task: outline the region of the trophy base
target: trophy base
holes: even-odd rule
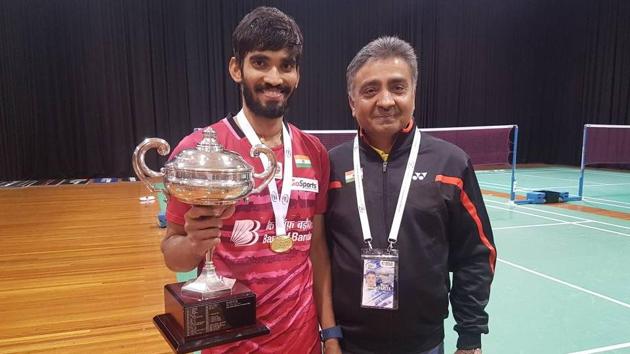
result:
[[[153,322],[174,351],[179,354],[191,352],[219,345],[250,338],[270,333],[270,330],[264,325],[258,321],[253,325],[225,330],[221,332],[192,337],[185,337],[180,327],[170,314],[162,314],[154,317]]]
[[[165,314],[157,315],[153,320],[156,326],[175,352],[184,353],[270,333],[269,329],[256,320],[256,296],[248,287],[241,283],[232,281],[228,292],[214,293],[210,298],[203,298],[186,296],[184,290],[185,282],[164,285]]]

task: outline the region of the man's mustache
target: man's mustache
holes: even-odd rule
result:
[[[279,91],[283,94],[287,95],[290,91],[290,87],[287,85],[277,85],[263,84],[259,84],[254,87],[255,92],[261,92],[265,90],[269,90],[274,89]]]
[[[396,116],[400,114],[399,110],[395,109],[391,109],[393,110],[386,110],[388,111],[382,110],[377,110],[374,115],[376,117],[384,118],[387,117],[391,117]]]

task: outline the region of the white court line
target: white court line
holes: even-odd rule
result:
[[[479,185],[480,187],[484,187],[489,188],[507,191],[511,190],[510,189],[510,188],[505,186],[505,184],[495,183],[485,182],[481,183],[480,181]]]
[[[596,204],[604,205],[626,209],[630,209],[630,203],[628,202],[618,201],[601,198],[592,197],[588,197],[584,196],[582,201],[586,202]],[[510,188],[506,187],[502,184],[489,182],[479,182],[480,187],[486,187],[491,188],[495,190],[499,190],[510,191]],[[526,193],[533,190],[541,190],[557,188],[575,188],[575,186],[570,187],[545,187],[533,188],[521,187],[515,188],[515,192],[524,192]],[[592,186],[586,185],[586,187],[594,187]]]
[[[613,204],[630,205],[630,202],[628,202],[613,200],[603,198],[593,197],[586,197],[586,196],[582,199],[585,200],[594,200],[606,202],[612,205]]]
[[[568,221],[563,220],[546,216],[542,215],[529,213],[522,211],[518,210],[515,208],[512,209],[493,205],[487,205],[487,207],[492,208],[508,211],[516,213],[525,215],[532,216],[544,219],[558,222],[563,223],[567,223]],[[499,202],[498,202],[490,201],[488,202],[503,204]],[[586,221],[590,221],[588,220],[583,220]]]
[[[500,187],[502,189],[509,190],[509,186],[508,188],[505,184],[498,183],[488,182],[479,182],[479,186],[488,185],[496,187]]]
[[[575,216],[570,215],[551,211],[542,209],[529,208],[521,205],[522,206],[517,206],[517,208],[549,214],[561,216],[569,218],[574,219],[585,221],[591,221],[595,223],[625,229],[630,230],[630,227],[611,223]],[[495,204],[504,205],[504,203],[497,201],[489,200],[487,201]],[[513,208],[511,209],[503,209],[506,210],[514,210]],[[537,216],[541,216],[532,214],[530,215]],[[559,221],[566,221],[564,220],[556,220]]]
[[[589,354],[600,353],[609,351],[617,349],[627,348],[630,347],[630,342],[628,343],[624,343],[603,347],[590,349],[582,351],[569,353],[570,354]]]
[[[593,221],[577,221],[573,222],[563,222],[553,223],[541,224],[521,225],[517,226],[499,227],[493,227],[492,230],[499,230],[516,229],[523,228],[544,227],[548,226],[569,225],[573,225],[592,222]]]
[[[589,197],[583,197],[582,201],[585,205],[590,204],[595,204],[607,206],[624,209],[630,209],[630,203],[599,198]],[[502,191],[509,192],[511,189],[500,186],[499,184],[493,185],[489,185],[485,183],[478,184],[484,189],[490,189],[493,191]],[[525,194],[533,190],[537,190],[539,189],[543,190],[546,188],[537,188],[533,189],[527,188],[515,188],[514,192],[518,195],[521,195],[518,193],[523,193]],[[596,200],[604,200],[604,202],[598,201]]]
[[[504,263],[513,267],[524,271],[541,277],[558,283],[569,287],[582,292],[592,295],[599,298],[616,304],[624,307],[630,310],[630,304],[628,304],[610,297],[581,287],[561,280],[553,277],[533,270],[502,259],[497,259],[498,262]]]
[[[541,218],[559,222],[566,222],[563,220],[557,219],[545,216],[529,213],[513,209],[498,207],[499,206],[488,205],[488,207],[493,208],[499,209],[512,212]],[[626,237],[630,237],[630,233],[624,233],[610,230],[596,227],[582,224],[575,224],[576,226],[581,227],[588,228],[596,230]],[[597,223],[596,219],[591,221]],[[624,228],[626,227],[620,226],[618,226]],[[613,225],[615,224],[610,224]]]
[[[610,233],[615,234],[626,237],[630,237],[630,233],[623,233],[605,229],[599,228],[592,226],[580,224],[577,224],[577,226],[582,226],[580,227],[588,228],[600,231],[602,231]]]
[[[520,173],[524,173],[532,175],[546,174],[550,172],[571,172],[579,174],[579,169],[572,170],[568,169],[564,170],[553,170],[543,169],[545,170],[537,169],[533,170],[528,168],[520,168],[520,170],[517,166],[516,171],[517,175],[520,175]],[[496,170],[475,170],[475,173],[478,173],[486,171],[492,171],[496,173],[507,173],[511,174],[511,170],[505,169],[506,170],[500,169]]]
[[[569,215],[570,214],[565,214],[542,209],[537,209],[535,208],[522,206],[523,209],[534,211],[537,211],[549,214],[567,217],[570,218],[580,220],[584,220],[593,221],[594,223],[615,227],[630,230],[630,227],[611,223],[606,222],[588,218]]]
[[[630,205],[620,205],[611,203],[595,201],[590,198],[583,198],[583,201],[588,203],[604,205],[609,206],[626,209],[630,209]]]
[[[495,170],[489,169],[491,170],[475,170],[475,173],[478,174],[502,174],[507,173],[512,174],[511,169],[493,169]]]
[[[617,186],[621,186],[630,185],[630,182],[626,182],[622,183],[597,183],[592,185],[585,183],[585,186],[600,187]]]

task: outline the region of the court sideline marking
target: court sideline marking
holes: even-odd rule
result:
[[[558,283],[604,300],[621,306],[630,309],[630,304],[579,286],[517,264],[500,258],[497,261],[548,280]],[[547,216],[534,214],[508,208],[505,208],[492,205],[487,205],[490,207],[532,216],[550,220],[559,221],[559,223],[534,225],[527,226],[545,226],[567,224],[575,224],[579,226],[588,227],[587,225],[581,225],[587,222],[597,222],[599,221],[542,210],[535,211],[544,212],[580,220],[575,222],[569,222]],[[616,345],[586,350],[584,351],[569,353],[572,354],[591,354],[605,352],[611,350],[630,347],[630,342]],[[624,226],[601,222],[599,223],[626,229]],[[591,227],[598,230],[619,234],[619,233],[609,230]],[[489,201],[487,202],[495,203],[503,205],[503,202]],[[504,228],[496,228],[497,230],[502,229],[513,228],[515,227],[508,227]],[[630,236],[630,235],[621,234],[622,236]],[[523,208],[529,210],[534,210],[530,208]]]
[[[630,203],[623,202],[610,200],[606,199],[589,197],[584,197],[583,200],[584,202],[589,203],[604,205],[620,208],[626,209],[630,209]],[[603,200],[604,202],[600,201],[596,201],[599,200]]]
[[[569,353],[570,354],[590,354],[606,352],[612,350],[626,348],[630,347],[630,342],[628,343],[624,343],[603,347],[590,349],[582,351]]]
[[[519,225],[515,226],[499,227],[493,227],[492,230],[501,230],[514,229],[527,228],[542,227],[551,226],[568,225],[572,225],[586,223],[593,222],[589,220],[590,221],[585,221],[563,222],[551,223],[543,224],[539,224]]]
[[[556,215],[578,220],[585,221],[590,221],[604,225],[625,229],[630,230],[630,227],[611,223],[587,218],[583,217],[575,216],[569,214],[561,213],[556,212],[539,208],[529,207],[522,205],[514,208],[506,209],[504,210],[512,210],[523,209],[531,211],[535,211],[549,214]],[[489,200],[487,201],[496,204],[505,205],[504,202]],[[563,205],[565,204],[549,204],[549,206],[554,206]],[[538,216],[537,214],[533,216]],[[563,219],[559,221],[564,221]]]
[[[563,220],[546,216],[529,213],[521,211],[514,209],[505,208],[493,205],[487,205],[488,207],[503,210],[536,217],[558,222],[567,222]],[[596,227],[583,224],[584,223],[575,223],[576,226],[581,227],[588,228],[609,233],[619,235],[625,237],[630,237],[630,233],[624,233],[610,230]],[[587,221],[609,225],[613,225],[622,228],[627,228],[620,225],[609,224],[601,222],[594,220],[583,219],[583,221]],[[567,214],[562,216],[568,216]],[[499,201],[495,203],[500,203]]]
[[[497,261],[511,266],[524,271],[552,281],[566,286],[574,289],[594,296],[599,298],[616,304],[624,307],[630,310],[630,304],[628,304],[610,297],[587,289],[567,282],[559,279],[536,271],[514,263],[498,258]]]

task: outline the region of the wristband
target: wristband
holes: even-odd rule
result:
[[[342,331],[340,326],[329,327],[331,328],[322,329],[320,332],[320,337],[321,341],[325,341],[328,339],[336,338],[339,339],[343,338]]]

